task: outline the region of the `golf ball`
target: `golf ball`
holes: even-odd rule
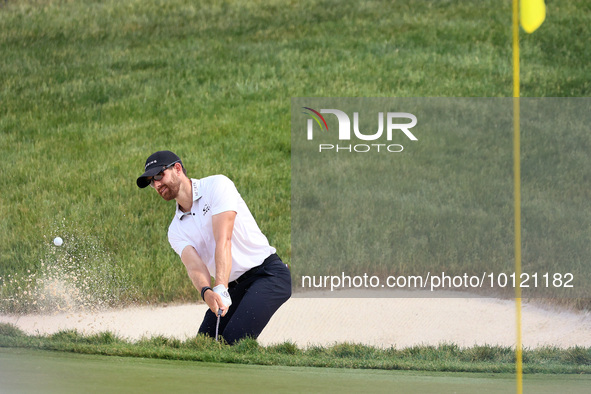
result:
[[[53,241],[54,245],[59,246],[61,246],[63,243],[63,241],[61,237],[56,237]]]

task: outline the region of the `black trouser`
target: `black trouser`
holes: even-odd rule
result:
[[[219,333],[230,345],[241,339],[247,337],[256,339],[260,334],[278,308],[291,297],[291,278],[289,270],[276,253],[272,254],[259,266],[248,271],[236,280],[229,283],[228,290],[232,300],[232,304],[225,316],[221,318],[219,326]],[[198,332],[212,337],[215,336],[217,317],[209,308]]]

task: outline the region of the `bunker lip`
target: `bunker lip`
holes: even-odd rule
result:
[[[327,346],[345,342],[356,343],[383,348],[403,348],[419,345],[455,344],[462,347],[481,345],[515,346],[515,301],[489,298],[349,298],[345,292],[342,298],[322,298],[322,292],[312,292],[310,298],[297,297],[289,300],[278,310],[258,339],[263,346],[289,341],[303,348],[314,345]],[[51,314],[11,315],[0,315],[0,323],[12,323],[30,335],[45,335],[72,328],[86,335],[109,331],[122,338],[134,341],[159,335],[184,340],[195,336],[207,307],[202,303],[163,306],[140,306],[121,309],[107,309],[99,311],[70,311]],[[574,311],[524,302],[522,310],[523,347],[530,348],[547,346],[563,348],[578,346],[591,347],[591,313]],[[323,313],[312,313],[321,309]]]

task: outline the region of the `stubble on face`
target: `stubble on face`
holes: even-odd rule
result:
[[[170,171],[168,176],[165,181],[161,182],[157,190],[160,195],[165,201],[169,201],[174,199],[178,196],[180,188],[181,182],[180,178],[173,172],[175,171]]]

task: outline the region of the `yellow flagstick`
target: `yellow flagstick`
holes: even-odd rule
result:
[[[514,211],[515,253],[515,281],[516,325],[516,393],[523,394],[522,350],[521,305],[521,290],[519,285],[521,273],[521,225],[520,160],[520,83],[519,76],[520,72],[519,65],[519,0],[513,0],[513,100],[514,122]]]
[[[514,208],[515,248],[515,292],[516,314],[516,368],[517,394],[523,394],[522,341],[521,289],[519,285],[521,274],[521,203],[520,180],[520,100],[519,27],[519,22],[526,33],[533,33],[545,20],[546,12],[544,0],[513,0],[513,100],[514,122]]]

